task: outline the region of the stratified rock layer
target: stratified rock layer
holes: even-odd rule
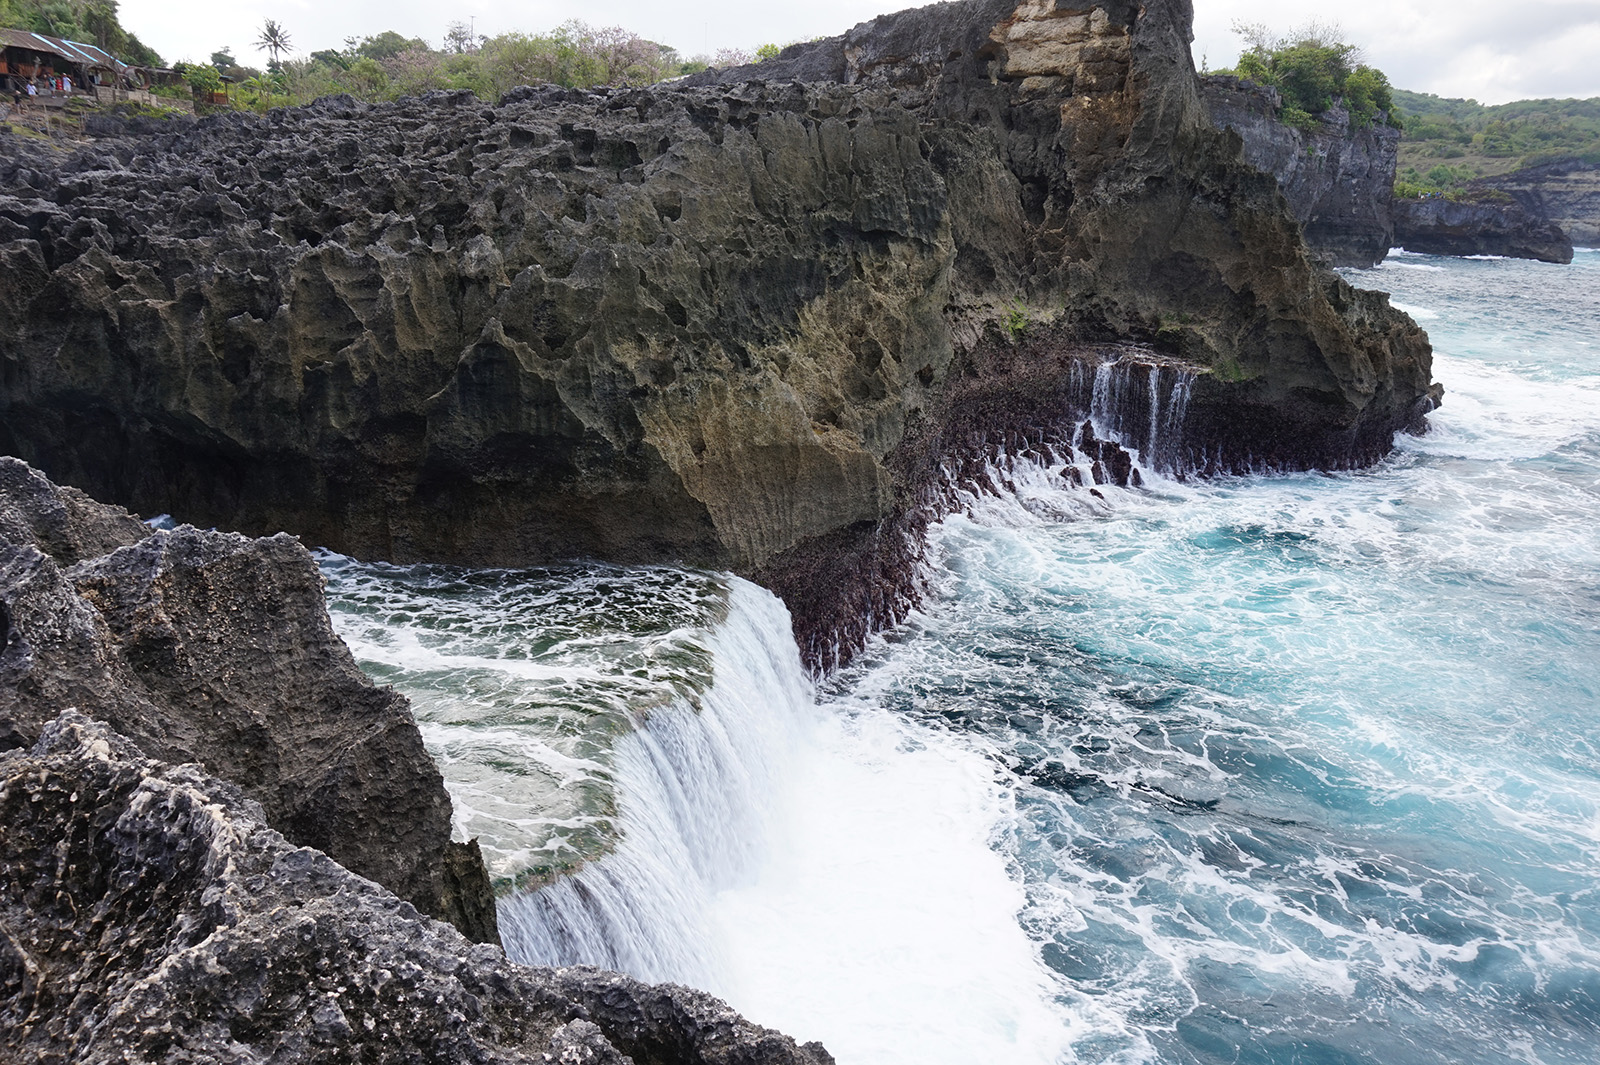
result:
[[[1527,212],[1518,202],[1459,202],[1439,197],[1394,201],[1395,245],[1414,252],[1455,256],[1490,255],[1532,259],[1564,265],[1572,261],[1574,247],[1560,227]]]
[[[305,548],[286,534],[260,540],[185,527],[156,532],[118,508],[98,505],[72,489],[60,489],[16,459],[0,458],[0,729],[0,748],[31,746],[48,723],[70,707],[107,722],[151,755],[173,763],[198,762],[260,804],[269,822],[297,843],[322,850],[427,912],[450,920],[477,940],[497,942],[492,895],[477,847],[450,842],[451,802],[402,695],[367,681],[330,625],[319,572]]]
[[[1499,191],[1512,197],[1530,217],[1558,226],[1573,244],[1580,247],[1600,247],[1600,163],[1570,158],[1554,160],[1501,176],[1482,179],[1473,183],[1474,188]]]
[[[783,560],[886,534],[924,489],[904,478],[952,379],[991,359],[1018,318],[1067,344],[1116,340],[1147,343],[1206,370],[1184,429],[1208,469],[1346,467],[1375,460],[1436,401],[1426,336],[1379,295],[1354,291],[1313,263],[1275,182],[1240,160],[1236,139],[1211,127],[1197,94],[1186,0],[1083,4],[974,0],[897,14],[695,85],[591,93],[519,89],[493,107],[462,93],[371,107],[340,99],[269,115],[211,118],[180,134],[111,141],[53,169],[23,157],[0,165],[0,261],[10,282],[0,301],[0,446],[105,499],[203,524],[263,533],[284,528],[345,553],[398,560],[522,563],[580,555],[729,567],[789,587]]]
[[[1312,250],[1336,266],[1370,267],[1383,259],[1392,245],[1393,226],[1390,210],[1401,132],[1384,124],[1360,126],[1343,109],[1333,108],[1321,115],[1316,128],[1307,132],[1284,124],[1277,117],[1281,101],[1277,90],[1234,77],[1214,75],[1202,78],[1202,98],[1216,126],[1233,130],[1241,136],[1245,160],[1277,178]]]
[[[832,1065],[826,1050],[750,1024],[714,998],[676,986],[652,986],[593,969],[544,970],[513,966],[495,947],[474,946],[446,925],[420,917],[411,906],[312,849],[294,846],[264,823],[258,805],[194,765],[173,766],[152,760],[104,725],[71,710],[45,728],[33,749],[0,753],[0,1055],[4,1060],[66,1065],[163,1061],[221,1065],[377,1062],[573,1063],[591,1065]]]

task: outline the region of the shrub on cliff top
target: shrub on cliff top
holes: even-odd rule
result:
[[[1235,23],[1234,30],[1244,38],[1247,46],[1233,70],[1219,71],[1279,89],[1283,102],[1282,118],[1291,125],[1309,128],[1315,124],[1311,120],[1341,102],[1357,125],[1369,125],[1380,118],[1398,126],[1398,117],[1393,115],[1392,89],[1384,73],[1362,63],[1359,47],[1338,40],[1338,28],[1314,23],[1286,36],[1278,37],[1259,24]]]
[[[675,51],[620,27],[598,28],[573,20],[540,35],[512,31],[493,37],[473,37],[464,24],[454,24],[442,50],[435,50],[423,42],[388,31],[360,40],[349,38],[346,50],[314,52],[308,59],[288,63],[292,96],[298,102],[308,102],[321,96],[347,93],[364,100],[384,100],[442,89],[467,89],[491,101],[519,84],[554,84],[570,88],[648,84],[706,66],[683,63]]]

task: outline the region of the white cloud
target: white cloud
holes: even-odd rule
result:
[[[1483,0],[1347,0],[1336,9],[1346,40],[1362,46],[1368,62],[1386,72],[1392,83],[1402,88],[1495,103],[1530,97],[1600,96],[1600,4],[1592,0],[1526,0],[1514,6]],[[1231,65],[1239,50],[1239,39],[1230,31],[1233,21],[1259,22],[1285,32],[1314,19],[1330,19],[1330,4],[1306,0],[1197,0],[1195,53],[1197,64],[1204,53],[1212,69]]]
[[[264,19],[275,18],[290,32],[297,54],[340,46],[345,37],[371,35],[389,29],[439,43],[449,21],[474,18],[479,33],[544,30],[576,17],[597,25],[622,25],[689,55],[832,35],[879,14],[909,6],[900,0],[812,0],[803,4],[760,3],[749,0],[705,0],[692,4],[665,4],[655,0],[533,0],[459,0],[447,5],[407,0],[121,0],[122,22],[169,60],[202,59],[224,45],[243,61],[260,60],[252,43]],[[1486,0],[1345,0],[1336,10],[1346,36],[1400,87],[1495,102],[1534,96],[1600,96],[1600,4],[1593,0],[1525,0],[1514,6]],[[1314,19],[1329,19],[1331,6],[1323,0],[1196,0],[1196,63],[1204,56],[1213,68],[1231,65],[1240,47],[1230,25],[1239,19],[1286,31]]]

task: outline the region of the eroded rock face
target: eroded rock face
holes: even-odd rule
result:
[[[450,800],[402,695],[367,681],[330,625],[319,572],[304,547],[286,534],[258,540],[186,527],[154,532],[120,508],[100,506],[72,489],[59,489],[15,458],[0,458],[0,606],[6,643],[0,657],[0,747],[29,747],[49,722],[71,707],[107,722],[150,754],[173,763],[198,762],[260,804],[268,821],[297,843],[315,847],[428,912],[451,920],[479,941],[497,942],[489,883],[475,848],[450,842]]]
[[[1473,183],[1474,187],[1499,191],[1511,196],[1529,217],[1558,226],[1573,244],[1580,247],[1600,247],[1600,163],[1566,159],[1555,160],[1498,177],[1482,179]]]
[[[104,724],[71,710],[45,727],[33,749],[0,752],[0,1019],[0,1056],[9,1061],[90,1065],[134,1060],[207,1063],[486,1062],[695,1065],[832,1065],[826,1050],[750,1024],[714,998],[676,986],[652,986],[592,969],[546,970],[514,966],[494,947],[473,945],[446,925],[420,916],[412,906],[312,849],[294,846],[265,823],[260,807],[235,788],[192,765],[174,766],[151,759]]]
[[[1563,264],[1572,262],[1574,247],[1560,227],[1530,214],[1517,202],[1457,202],[1440,197],[1417,200],[1397,200],[1394,205],[1395,245],[1410,251],[1444,255],[1498,255]]]
[[[1334,108],[1322,115],[1317,129],[1303,132],[1276,119],[1280,99],[1277,90],[1231,76],[1214,75],[1201,78],[1201,95],[1215,124],[1240,134],[1246,161],[1259,169],[1276,176],[1296,218],[1301,222],[1308,245],[1334,267],[1371,267],[1383,259],[1394,242],[1391,206],[1401,132],[1386,125],[1358,126],[1343,109]]]
[[[1426,336],[1378,295],[1354,292],[1313,263],[1274,182],[1240,160],[1236,142],[1206,120],[1189,54],[1189,3],[970,0],[885,17],[751,68],[705,74],[695,84],[595,93],[519,89],[493,107],[461,93],[374,107],[333,99],[299,110],[209,119],[182,134],[110,141],[54,169],[18,159],[0,166],[0,257],[11,281],[0,303],[0,446],[89,491],[147,511],[254,533],[284,529],[358,557],[519,564],[578,555],[725,566],[791,588],[785,561],[888,533],[922,494],[907,459],[957,376],[979,371],[1007,341],[998,325],[1019,314],[1062,343],[1146,342],[1211,371],[1196,391],[1192,432],[1213,468],[1347,466],[1373,460],[1436,401]]]

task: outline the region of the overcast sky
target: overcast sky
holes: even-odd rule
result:
[[[277,19],[290,34],[296,55],[340,46],[345,37],[373,35],[388,28],[438,44],[450,20],[475,18],[477,32],[490,35],[513,30],[539,32],[576,17],[597,25],[621,25],[689,55],[832,35],[873,16],[912,5],[889,0],[808,0],[802,3],[774,3],[757,0],[699,0],[689,3],[649,0],[457,0],[446,5],[416,0],[121,0],[121,22],[169,60],[202,59],[225,45],[243,62],[261,62],[252,43],[264,19]],[[1216,68],[1232,64],[1240,45],[1230,26],[1240,18],[1286,31],[1335,11],[1346,39],[1363,47],[1370,63],[1384,70],[1398,87],[1495,103],[1530,97],[1600,97],[1600,0],[1521,0],[1513,6],[1498,0],[1344,0],[1337,5],[1299,0],[1196,0],[1195,61]]]

